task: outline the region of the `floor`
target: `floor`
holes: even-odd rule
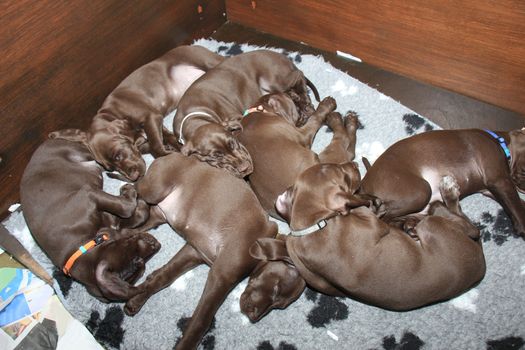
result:
[[[332,65],[398,101],[421,115],[426,117],[442,127],[447,129],[468,128],[487,128],[495,130],[510,130],[520,128],[525,124],[525,117],[517,113],[459,94],[410,79],[369,65],[348,60],[333,53],[316,49],[297,42],[290,41],[233,23],[226,22],[210,37],[220,41],[244,43],[281,47],[289,51],[299,51],[306,54],[322,55]]]

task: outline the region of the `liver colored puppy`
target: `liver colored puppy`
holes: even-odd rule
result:
[[[357,168],[347,168],[333,164],[322,164],[313,167],[303,173],[277,206],[283,216],[287,217],[292,229],[301,229],[322,221],[326,221],[326,226],[320,230],[305,236],[282,236],[278,239],[261,239],[250,248],[250,253],[261,260],[250,277],[247,288],[241,297],[241,310],[253,321],[257,321],[273,308],[284,308],[299,297],[306,284],[325,294],[337,296],[346,296],[381,307],[394,310],[407,310],[456,296],[472,286],[483,278],[485,271],[485,262],[479,238],[479,231],[462,212],[459,206],[459,189],[453,177],[445,177],[439,186],[444,202],[433,202],[428,215],[413,228],[420,240],[414,240],[404,232],[381,221],[370,209],[363,207],[351,210],[348,215],[341,215],[331,207],[347,194],[345,177],[358,182],[359,176]],[[297,206],[310,207],[308,211],[298,210]]]
[[[201,46],[179,46],[157,59],[137,69],[126,78],[110,93],[93,119],[88,131],[84,133],[77,130],[68,130],[54,136],[86,144],[96,160],[108,171],[118,171],[128,181],[135,181],[145,173],[146,166],[140,152],[150,152],[156,157],[169,154],[162,143],[166,142],[176,148],[178,144],[172,133],[162,126],[163,118],[177,107],[179,101],[186,90],[196,79],[225,59]]]
[[[440,177],[447,175],[455,176],[461,190],[461,198],[477,192],[489,192],[502,206],[512,220],[516,232],[525,238],[525,208],[517,192],[525,190],[525,130],[517,130],[510,132],[497,132],[509,150],[509,160],[499,142],[486,131],[476,129],[432,131],[416,135],[400,141],[388,148],[367,171],[362,183],[361,192],[382,198],[386,212],[384,219],[389,220],[393,218],[423,211],[431,201],[435,200],[439,194],[438,187]]]
[[[254,170],[249,176],[249,182],[264,209],[273,216],[278,217],[274,207],[277,197],[296,181],[298,175],[310,167],[320,163],[345,163],[351,161],[354,157],[355,139],[358,120],[356,115],[351,113],[343,121],[339,113],[331,113],[336,107],[336,101],[330,97],[325,98],[319,105],[315,112],[301,128],[296,126],[299,115],[293,102],[286,94],[278,93],[263,96],[256,105],[259,110],[249,114],[242,121],[243,131],[239,136],[239,140],[248,150],[253,160]],[[330,144],[318,155],[310,149],[314,138],[318,130],[325,121],[334,133]]]
[[[166,265],[149,275],[144,283],[138,286],[144,292],[137,295],[126,303],[125,310],[128,315],[136,314],[151,295],[168,286],[183,273],[201,264],[206,264],[210,266],[206,284],[198,304],[176,349],[196,348],[210,325],[216,312],[230,291],[244,278],[250,273],[257,263],[249,254],[249,248],[258,238],[275,237],[277,233],[277,226],[270,221],[246,182],[220,169],[212,167],[192,157],[186,157],[178,153],[173,153],[154,161],[143,178],[138,181],[136,186],[139,196],[152,205],[149,221],[141,230],[166,222],[188,242]]]
[[[313,86],[286,56],[269,50],[257,50],[236,56],[230,57],[197,80],[187,91],[181,99],[174,119],[173,130],[182,145],[181,152],[185,155],[191,155],[215,167],[224,168],[236,176],[243,177],[253,172],[252,161],[248,152],[235,136],[242,128],[240,123],[244,111],[254,103],[264,94],[272,92],[285,92],[290,90],[299,108],[299,114],[303,119],[313,112],[313,107],[307,92],[308,83],[318,98],[317,92]]]
[[[81,144],[62,140],[47,140],[36,150],[26,168],[21,181],[20,192],[24,217],[31,232],[36,241],[56,266],[84,285],[91,294],[103,301],[115,300],[120,301],[127,300],[139,291],[132,284],[143,274],[146,260],[159,250],[160,245],[154,237],[145,232],[127,234],[119,230],[120,226],[135,226],[147,220],[148,206],[142,201],[137,204],[136,193],[132,185],[126,185],[121,188],[121,196],[114,196],[102,191],[102,167],[96,163],[87,148]],[[71,257],[79,253],[81,245],[89,249],[75,260]]]

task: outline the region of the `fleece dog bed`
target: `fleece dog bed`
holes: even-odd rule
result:
[[[346,298],[329,297],[308,289],[299,300],[286,309],[273,311],[259,322],[252,325],[239,310],[239,298],[246,285],[246,280],[234,289],[217,313],[214,324],[199,346],[204,349],[419,349],[520,349],[525,343],[525,241],[515,236],[509,219],[497,203],[486,197],[475,195],[461,201],[462,209],[481,229],[488,271],[480,284],[455,299],[407,312],[387,311]],[[14,213],[4,224],[54,277],[56,291],[69,311],[89,329],[100,343],[110,349],[172,349],[181,334],[181,328],[192,313],[200,297],[209,267],[202,266],[183,275],[171,286],[152,297],[136,317],[128,317],[123,312],[121,303],[104,304],[90,296],[81,285],[66,277],[50,263],[31,237],[21,213]],[[337,100],[339,112],[354,110],[359,114],[361,126],[357,133],[356,161],[365,156],[373,162],[391,143],[414,134],[434,129],[438,127],[397,102],[331,66],[319,57],[276,49],[287,54],[317,87],[322,97],[330,95]],[[162,250],[147,264],[147,274],[167,262],[183,244],[183,240],[166,224],[152,231],[162,244]],[[196,43],[226,55],[233,55],[258,48],[253,46],[218,42],[211,40],[201,40]],[[317,152],[330,142],[331,134],[324,126],[317,135],[313,149]],[[105,190],[117,194],[121,183],[105,176]],[[280,232],[287,233],[288,229],[285,223],[279,222]],[[171,129],[172,113],[164,122]],[[147,162],[153,159],[146,155]]]

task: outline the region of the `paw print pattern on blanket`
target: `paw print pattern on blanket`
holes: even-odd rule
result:
[[[429,131],[434,129],[434,127],[422,118],[416,114],[404,114],[402,118],[403,120],[406,124],[405,131],[406,131],[408,135],[412,135],[418,132],[419,131]]]
[[[305,292],[307,299],[316,302],[316,306],[308,313],[307,319],[309,324],[315,328],[324,327],[334,321],[344,320],[348,318],[349,313],[348,306],[339,300],[339,298],[328,296],[318,293],[309,289]]]

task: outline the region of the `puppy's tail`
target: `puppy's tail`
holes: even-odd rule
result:
[[[371,165],[369,161],[366,157],[363,156],[362,159],[362,161],[365,167],[366,171],[368,171],[370,169]]]
[[[305,79],[307,86],[311,89],[314,94],[315,98],[317,102],[320,102],[320,97],[316,87],[315,86],[306,76]]]

